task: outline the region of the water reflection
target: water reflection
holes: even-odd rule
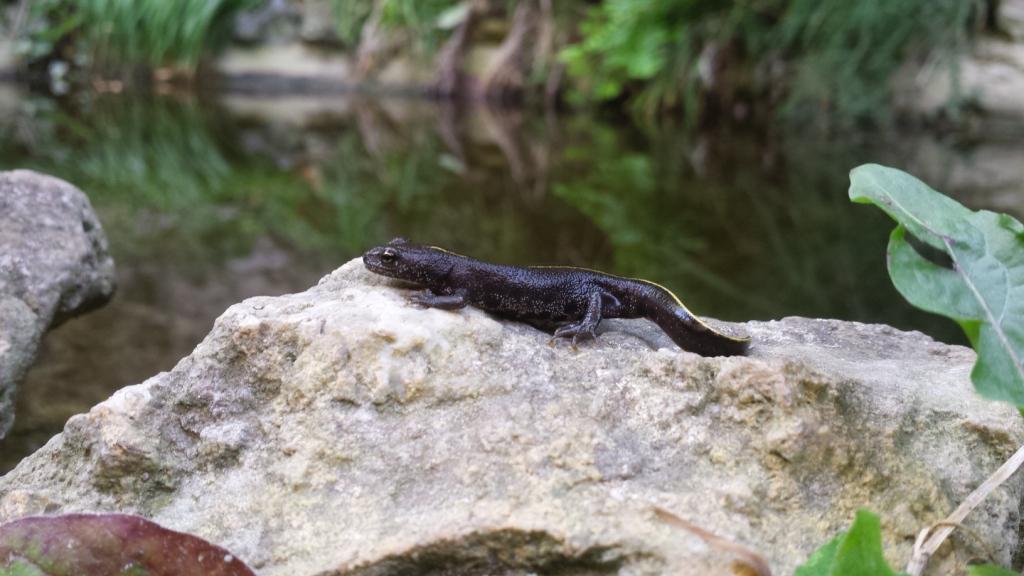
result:
[[[864,161],[879,161],[896,166],[967,166],[960,151],[932,143],[930,137],[844,139],[825,142],[730,133],[694,135],[669,127],[646,132],[614,118],[532,116],[507,110],[457,109],[419,100],[328,97],[317,99],[261,99],[236,95],[219,99],[185,98],[134,99],[82,97],[61,102],[21,97],[0,126],[0,168],[30,167],[65,178],[87,191],[104,223],[119,270],[121,290],[109,308],[68,323],[47,337],[39,360],[22,389],[14,432],[0,447],[0,472],[58,431],[68,417],[107,397],[114,390],[169,368],[196,345],[225,307],[252,295],[299,291],[367,246],[401,235],[483,258],[512,263],[574,264],[645,277],[675,288],[697,312],[732,320],[800,315],[843,318],[920,329],[946,341],[963,341],[953,323],[912,310],[893,290],[884,268],[884,247],[892,224],[879,211],[847,202],[847,170]],[[1005,195],[989,195],[970,205],[1005,203]],[[956,162],[934,162],[946,154]]]

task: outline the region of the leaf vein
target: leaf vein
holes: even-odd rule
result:
[[[948,252],[956,264],[955,268],[962,277],[970,290],[979,303],[993,329],[1006,352],[1010,356],[1013,366],[1023,381],[1024,379],[1024,366],[1002,328],[1002,323],[1007,303],[1005,298],[998,322],[988,302],[982,295],[953,250],[951,238],[937,232],[901,204],[895,195],[886,190],[887,195],[893,203],[897,207],[911,220],[918,224],[923,229],[941,238]],[[988,254],[988,240],[982,232],[981,236],[984,242],[984,253]],[[1005,282],[1010,281],[1004,273]],[[884,191],[887,187],[879,185]]]
[[[983,297],[972,279],[963,268],[963,265],[954,250],[950,239],[946,237],[941,237],[947,250],[968,287],[979,303],[994,331],[1011,359],[1015,369],[1018,373],[1022,380],[1024,380],[1024,368],[1013,347],[1004,331],[1002,330],[1001,321],[997,323],[992,310],[987,300]]]

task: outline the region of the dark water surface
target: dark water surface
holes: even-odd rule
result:
[[[952,158],[961,160],[966,152],[927,133],[884,137],[854,134],[829,139],[755,135],[731,132],[693,134],[670,126],[643,130],[622,119],[532,115],[482,108],[458,109],[413,99],[330,96],[314,98],[224,96],[207,99],[181,98],[80,97],[59,102],[0,88],[0,168],[34,168],[69,180],[89,194],[109,237],[120,280],[119,294],[107,308],[71,321],[47,336],[36,365],[21,388],[15,429],[0,445],[0,474],[59,431],[69,416],[86,410],[118,389],[169,369],[195,347],[224,308],[247,297],[301,291],[367,247],[400,235],[484,259],[510,263],[579,265],[648,278],[671,287],[698,313],[728,320],[765,319],[797,315],[880,322],[923,331],[949,343],[964,341],[953,323],[913,310],[891,288],[883,258],[891,222],[877,209],[848,203],[848,169],[871,160],[915,171],[942,189]],[[1001,207],[993,197],[957,195],[972,208]]]

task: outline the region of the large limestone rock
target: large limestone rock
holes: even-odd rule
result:
[[[47,329],[75,315],[92,309],[108,301],[115,288],[114,268],[101,227],[86,196],[78,189],[62,180],[25,170],[0,173],[0,439],[4,436],[12,423],[15,388],[33,361],[40,340]]]
[[[224,545],[266,575],[501,574],[731,574],[729,558],[692,535],[659,522],[651,511],[653,504],[765,554],[779,574],[786,574],[865,507],[882,513],[887,550],[893,562],[904,563],[916,531],[950,511],[1024,440],[1024,427],[1013,408],[976,398],[967,378],[974,353],[882,326],[798,318],[745,324],[756,343],[749,358],[703,358],[679,351],[647,321],[608,322],[596,344],[547,346],[548,336],[522,324],[500,321],[472,308],[455,312],[416,309],[405,301],[408,293],[352,261],[303,294],[246,300],[225,312],[206,339],[171,371],[124,390],[68,423],[63,433],[0,480],[0,522],[31,514],[95,510],[134,512]],[[989,551],[1007,565],[1016,547],[1022,487],[1019,476],[997,490],[966,522],[977,538],[958,539],[931,564],[936,575]]]

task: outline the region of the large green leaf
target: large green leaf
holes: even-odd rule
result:
[[[866,510],[859,510],[850,530],[839,534],[813,554],[806,563],[796,569],[794,576],[898,576],[885,561],[882,552],[880,520],[877,516]]]
[[[119,514],[68,514],[70,515],[32,517],[16,520],[0,526],[0,576],[70,576],[85,575],[108,576],[254,576],[254,572],[226,550],[194,536],[169,530],[138,516]]]
[[[950,317],[961,325],[979,356],[970,376],[978,392],[989,398],[1009,401],[1024,407],[1024,236],[1024,225],[1010,216],[986,211],[971,211],[903,171],[876,165],[864,165],[851,172],[850,198],[855,202],[875,204],[900,223],[889,238],[888,268],[895,287],[911,304],[925,310]],[[929,260],[908,241],[907,232],[928,246],[945,252],[953,262],[950,268]]]

